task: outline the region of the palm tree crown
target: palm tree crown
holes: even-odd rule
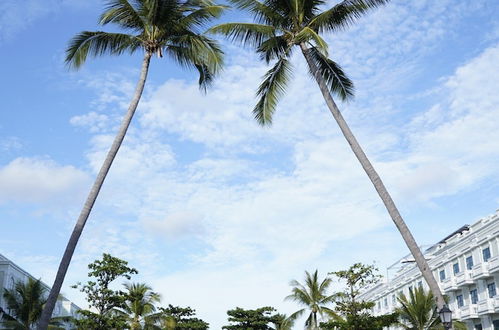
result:
[[[5,301],[15,320],[5,321],[3,325],[9,328],[11,327],[15,329],[31,329],[31,327],[37,323],[41,315],[43,306],[45,302],[45,296],[46,290],[40,280],[35,280],[30,277],[26,283],[21,282],[17,282],[12,290],[6,289],[3,295],[5,299]]]
[[[211,82],[215,74],[220,70],[222,63],[222,52],[216,42],[199,32],[208,21],[220,15],[225,7],[214,3],[209,0],[109,0],[105,11],[100,17],[99,24],[104,25],[111,23],[130,33],[113,33],[101,31],[84,31],[78,34],[71,40],[66,53],[66,61],[71,67],[78,68],[85,62],[88,56],[100,56],[104,54],[120,55],[126,52],[133,53],[140,49],[149,54],[157,54],[158,58],[166,54],[183,66],[195,68],[199,71],[199,85],[204,88]]]
[[[305,273],[305,284],[303,285],[294,279],[289,283],[293,288],[291,294],[284,299],[288,300],[292,300],[305,307],[292,314],[289,319],[294,320],[304,314],[308,308],[310,312],[305,324],[307,329],[318,329],[319,322],[318,315],[322,318],[327,317],[335,317],[336,314],[329,308],[325,305],[332,303],[334,297],[327,292],[332,280],[327,277],[323,281],[319,281],[318,270],[311,274],[307,270]]]
[[[325,11],[320,10],[327,2],[323,0],[228,0],[239,8],[247,11],[254,17],[255,23],[231,23],[221,24],[211,28],[210,32],[224,35],[232,39],[255,47],[262,59],[269,63],[275,61],[274,66],[265,74],[264,79],[257,91],[259,99],[253,111],[256,119],[262,125],[271,124],[273,115],[278,99],[284,92],[291,73],[291,66],[289,59],[295,46],[306,45],[310,46],[307,51],[326,82],[330,90],[344,100],[353,96],[354,90],[353,84],[337,63],[328,58],[328,46],[319,33],[330,31],[334,32],[343,29],[348,26],[368,10],[384,4],[389,0],[345,0]]]
[[[161,298],[159,294],[152,291],[151,287],[143,283],[126,283],[124,284],[126,291],[126,299],[123,308],[124,312],[128,315],[130,329],[137,330],[147,327],[151,327],[154,322],[155,315],[153,314],[156,310],[154,304],[160,302]]]

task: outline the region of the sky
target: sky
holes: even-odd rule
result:
[[[376,264],[381,273],[408,251],[373,188],[328,111],[298,52],[293,56],[294,76],[279,105],[271,128],[260,128],[251,115],[257,87],[267,68],[250,49],[220,39],[226,54],[226,68],[206,95],[198,90],[196,73],[183,70],[167,59],[152,59],[150,75],[134,121],[106,181],[78,245],[62,291],[69,299],[86,308],[84,297],[70,285],[86,280],[87,265],[105,252],[126,260],[141,272],[132,280],[149,284],[163,296],[162,303],[191,307],[216,330],[227,324],[226,311],[237,306],[245,308],[272,306],[289,315],[300,307],[286,300],[292,279],[303,280],[305,270],[319,270],[320,277],[359,262]],[[330,56],[344,68],[356,85],[356,99],[338,106],[384,181],[419,244],[433,244],[458,228],[497,211],[499,203],[499,28],[499,3],[494,0],[457,1],[453,0],[395,0],[363,17],[354,27],[337,34],[324,36],[330,45]],[[100,0],[4,0],[0,2],[0,77],[2,101],[0,107],[0,252],[49,285],[53,281],[59,261],[84,200],[130,100],[140,69],[141,55],[90,59],[80,71],[70,71],[64,64],[64,52],[70,37],[83,30],[109,29],[95,24],[105,4]],[[249,21],[249,17],[232,10],[221,21]],[[334,281],[333,290],[342,286]]]

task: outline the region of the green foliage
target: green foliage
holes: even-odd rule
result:
[[[276,310],[272,307],[264,307],[253,310],[246,310],[238,307],[235,309],[227,311],[229,317],[228,319],[232,324],[222,327],[222,329],[233,330],[270,330],[275,329],[270,325],[275,324],[281,324],[282,320],[282,315],[277,314],[273,314]]]
[[[114,55],[120,55],[126,52],[134,53],[138,50],[142,50],[148,54],[157,54],[158,58],[166,54],[181,65],[198,71],[200,88],[205,89],[212,82],[214,77],[221,69],[223,63],[222,52],[217,42],[205,36],[198,31],[213,19],[220,16],[226,6],[217,5],[208,0],[199,1],[159,0],[108,0],[106,8],[99,21],[101,25],[113,24],[129,33],[113,33],[102,31],[83,31],[72,38],[66,51],[66,62],[71,68],[79,69],[86,61],[88,56],[97,57],[105,54]]]
[[[291,281],[290,284],[293,288],[291,294],[284,299],[294,301],[305,307],[292,314],[290,318],[294,320],[300,317],[308,310],[310,311],[307,319],[304,326],[308,329],[318,329],[319,323],[319,315],[322,319],[337,318],[337,316],[335,312],[327,306],[333,302],[333,296],[328,294],[328,289],[332,282],[330,278],[326,277],[324,280],[320,281],[318,275],[317,269],[314,273],[305,272],[305,284],[303,285],[295,280]]]
[[[433,293],[429,291],[427,292],[422,288],[417,288],[414,290],[409,290],[409,297],[402,293],[401,293],[397,299],[401,306],[397,309],[399,316],[399,326],[405,329],[416,330],[443,330],[444,328],[441,323]],[[464,323],[457,321],[453,321],[453,328],[466,330],[466,326]]]
[[[208,323],[200,319],[195,317],[195,310],[189,307],[181,308],[183,307],[169,305],[167,308],[160,308],[161,315],[157,322],[161,329],[174,330],[179,329],[206,330],[210,327]]]
[[[88,310],[83,310],[79,312],[82,316],[82,318],[74,321],[79,329],[103,330],[106,329],[124,329],[127,323],[127,318],[121,313],[117,313],[117,308],[126,308],[126,301],[128,297],[125,292],[111,289],[110,286],[114,281],[120,278],[131,279],[131,275],[139,273],[136,269],[128,267],[128,262],[104,253],[101,260],[96,260],[92,263],[88,265],[89,271],[88,276],[96,279],[91,280],[84,284],[79,283],[73,287],[86,294],[86,298],[90,308],[94,308],[97,312],[95,313]]]
[[[370,309],[374,306],[374,302],[359,300],[358,297],[362,288],[376,283],[380,280],[380,275],[376,274],[377,270],[373,265],[365,265],[361,263],[356,263],[347,270],[338,271],[330,273],[336,277],[346,285],[344,290],[336,293],[333,295],[335,303],[335,309],[341,317],[321,324],[321,328],[327,329],[348,330],[380,330],[397,322],[398,315],[396,313],[380,316],[371,316]]]
[[[46,300],[45,295],[46,290],[40,280],[35,280],[29,277],[27,283],[17,282],[12,290],[5,289],[3,296],[7,306],[11,313],[12,318],[7,317],[7,321],[2,322],[2,325],[8,328],[15,329],[31,329],[32,326],[36,324],[41,315],[42,310]]]
[[[272,117],[279,99],[283,95],[291,69],[279,71],[290,57],[294,47],[299,46],[307,49],[302,49],[304,55],[311,59],[310,69],[316,71],[325,80],[330,92],[345,100],[352,98],[354,94],[354,87],[352,82],[337,63],[328,58],[328,45],[320,34],[324,32],[335,32],[342,30],[355,22],[370,10],[386,4],[389,0],[347,0],[339,2],[328,9],[322,11],[327,4],[326,0],[267,0],[263,1],[253,0],[229,0],[232,4],[253,16],[255,23],[227,23],[218,25],[210,29],[209,32],[223,35],[230,39],[255,48],[260,57],[268,63],[272,61],[278,61],[266,74],[263,82],[257,92],[258,101],[254,111],[255,119],[262,125],[271,125]],[[287,74],[275,74],[279,72],[284,72]]]
[[[154,313],[156,310],[155,303],[160,302],[161,299],[159,294],[152,291],[151,287],[143,283],[125,283],[125,299],[124,303],[121,307],[122,312],[126,319],[128,326],[131,330],[141,330],[142,328],[152,327],[155,321],[156,317]]]

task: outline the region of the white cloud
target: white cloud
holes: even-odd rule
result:
[[[60,203],[77,200],[81,198],[83,189],[87,187],[89,180],[88,175],[72,166],[62,166],[49,159],[29,158],[17,158],[0,168],[0,202],[10,202],[47,203],[51,203],[56,201]]]

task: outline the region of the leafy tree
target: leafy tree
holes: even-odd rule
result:
[[[94,57],[106,54],[119,55],[143,51],[143,58],[140,76],[133,98],[113,143],[105,159],[79,216],[61,261],[59,268],[40,322],[40,329],[46,329],[77,243],[108,172],[125,136],[141,97],[153,54],[159,57],[167,55],[181,66],[198,70],[200,87],[204,90],[209,86],[216,74],[220,71],[222,64],[222,52],[215,41],[198,32],[212,19],[219,16],[225,7],[215,4],[209,0],[107,0],[107,6],[100,18],[100,25],[106,25],[111,23],[128,33],[113,33],[101,31],[85,31],[78,34],[71,40],[66,52],[66,63],[73,68],[81,68],[89,55]]]
[[[325,323],[321,323],[321,328],[327,329],[348,330],[380,330],[397,322],[397,313],[380,316],[372,316],[370,313],[371,308],[375,306],[374,302],[360,300],[359,297],[361,289],[378,282],[380,277],[377,273],[377,269],[372,265],[365,265],[360,263],[356,263],[347,270],[338,271],[330,273],[335,276],[346,285],[344,290],[334,294],[335,308],[336,312],[342,316],[342,319],[338,319]]]
[[[121,308],[123,310],[123,314],[127,319],[128,327],[132,330],[139,330],[150,327],[154,324],[155,318],[154,312],[157,310],[154,304],[160,302],[160,295],[152,291],[151,287],[143,283],[125,283],[124,285],[126,290],[124,303]]]
[[[276,310],[272,307],[264,307],[253,310],[246,310],[239,307],[235,309],[227,311],[228,316],[229,316],[228,320],[232,323],[231,325],[223,326],[222,329],[233,330],[270,330],[275,329],[270,325],[278,323],[282,320],[280,315],[273,314]]]
[[[193,329],[206,330],[210,327],[208,323],[196,317],[195,316],[195,310],[188,307],[183,308],[178,306],[172,306],[171,304],[166,308],[159,308],[160,312],[160,316],[157,322],[161,329],[173,330],[178,329]]]
[[[399,317],[399,324],[403,329],[418,330],[444,330],[436,307],[432,292],[425,292],[423,288],[417,288],[414,290],[410,289],[408,298],[405,294],[401,293],[397,299],[401,306],[397,310]],[[453,328],[457,330],[466,330],[466,326],[463,322],[453,321]]]
[[[0,324],[2,328],[18,330],[24,329],[29,330],[36,325],[41,315],[43,306],[46,301],[46,290],[41,281],[28,278],[28,282],[17,282],[12,290],[5,289],[3,296],[11,315],[6,312],[3,316],[4,320]],[[52,318],[50,329],[58,329],[57,325],[62,321],[61,318]]]
[[[335,312],[327,306],[333,302],[333,296],[328,294],[328,289],[332,282],[330,278],[327,277],[320,282],[317,269],[313,274],[311,274],[305,270],[305,284],[303,285],[296,280],[292,280],[289,285],[293,286],[292,293],[284,299],[294,301],[305,307],[292,314],[290,318],[294,320],[300,317],[308,310],[310,311],[305,323],[305,327],[312,330],[319,329],[319,321],[318,314],[322,319],[337,318],[337,316]]]
[[[248,12],[254,19],[254,23],[227,23],[218,25],[210,29],[211,32],[224,35],[231,39],[256,48],[256,52],[268,63],[273,63],[272,68],[264,75],[263,80],[257,90],[258,101],[253,110],[256,120],[262,125],[270,125],[279,99],[284,94],[292,73],[292,67],[290,61],[293,50],[298,47],[306,61],[311,75],[316,81],[330,111],[353,152],[376,189],[388,212],[407,245],[425,279],[438,301],[438,306],[442,308],[444,301],[437,283],[425,259],[384,184],[347,124],[333,98],[333,94],[343,100],[351,99],[354,94],[354,85],[338,63],[329,58],[328,45],[320,34],[327,32],[339,32],[353,24],[361,17],[371,10],[386,4],[390,0],[344,0],[328,8],[324,8],[329,4],[324,0],[228,0],[237,7]]]
[[[123,329],[126,327],[127,321],[123,314],[117,312],[117,308],[127,308],[126,301],[128,297],[125,292],[111,289],[110,287],[113,282],[120,278],[131,279],[131,275],[139,273],[136,269],[128,267],[128,262],[104,253],[101,260],[96,260],[88,265],[89,271],[88,276],[96,279],[90,280],[85,284],[78,283],[74,287],[86,294],[86,298],[90,308],[94,308],[97,312],[95,313],[88,310],[79,311],[83,318],[75,320],[76,325],[82,329],[96,330]]]

